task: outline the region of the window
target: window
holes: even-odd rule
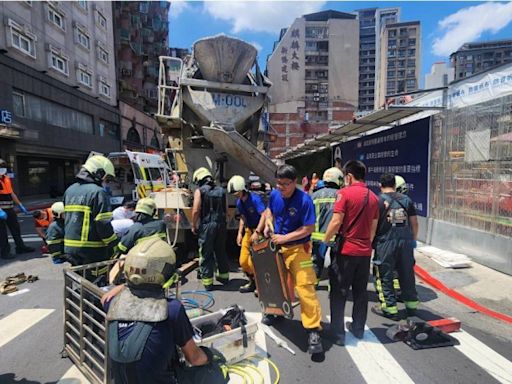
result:
[[[49,67],[59,72],[68,76],[69,72],[68,67],[68,58],[64,55],[60,51],[53,48],[50,49],[49,58]]]
[[[106,64],[108,64],[109,60],[109,55],[107,50],[103,47],[99,45],[98,44],[97,51],[97,57],[98,59]]]
[[[112,97],[111,96],[111,87],[106,81],[102,80],[100,80],[99,83],[99,94],[108,98]]]
[[[389,78],[394,78],[395,76],[395,72],[393,71],[389,71],[388,70],[387,75]]]
[[[397,40],[395,39],[391,40],[389,40],[388,43],[388,48],[396,48],[397,46]]]
[[[102,13],[98,10],[96,10],[96,24],[103,29],[107,30],[107,20]]]
[[[327,38],[328,36],[328,28],[326,27],[314,26],[310,27],[306,27],[305,32],[306,38]]]
[[[415,46],[416,44],[416,39],[414,38],[410,39],[408,39],[408,46]]]
[[[58,11],[52,7],[48,5],[47,12],[48,21],[54,25],[62,30],[66,30],[65,29],[64,17],[63,14]]]
[[[83,47],[88,50],[90,49],[90,39],[89,35],[84,28],[76,27],[75,32],[76,42],[80,44]]]
[[[78,82],[90,88],[92,88],[92,72],[86,69],[84,65],[79,64],[79,67],[77,71],[77,78]]]
[[[23,28],[15,22],[9,18],[8,24],[10,28],[10,32],[11,38],[10,40],[11,46],[15,48],[21,52],[33,58],[36,58],[35,43],[37,39],[35,35],[29,32],[24,28]]]
[[[24,94],[22,93],[13,91],[12,93],[13,99],[13,111],[16,116],[23,117],[25,116],[25,101]]]
[[[416,65],[415,59],[409,59],[407,63],[407,67],[415,67]]]
[[[407,69],[407,74],[408,78],[410,76],[415,76],[415,69]]]
[[[397,36],[396,30],[392,30],[388,31],[388,38],[393,38]]]
[[[394,49],[388,49],[388,57],[395,57],[396,55],[396,50]]]
[[[146,14],[148,13],[149,9],[149,2],[145,1],[144,2],[140,2],[139,7],[139,12]]]
[[[408,56],[415,56],[416,52],[416,50],[414,49],[408,49]]]
[[[77,3],[79,7],[83,10],[87,11],[88,9],[88,1],[86,0],[78,0]]]
[[[411,79],[406,81],[406,85],[408,89],[415,88],[416,86],[416,81],[413,79]]]

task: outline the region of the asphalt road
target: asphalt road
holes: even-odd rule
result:
[[[461,342],[458,346],[414,351],[403,342],[393,343],[385,337],[385,331],[392,322],[369,313],[364,341],[359,341],[347,336],[347,346],[339,347],[324,340],[325,355],[312,357],[306,353],[306,335],[301,326],[299,307],[295,308],[295,320],[286,320],[273,327],[276,334],[284,339],[296,353],[295,357],[267,337],[258,351],[262,354],[266,352],[279,369],[282,383],[443,383],[512,383],[512,332],[511,327],[472,311],[440,293],[434,291],[419,280],[418,289],[422,303],[418,316],[426,320],[440,317],[455,316],[462,321],[464,331],[453,335]],[[59,356],[63,345],[63,265],[54,265],[47,259],[35,253],[19,256],[12,261],[0,260],[0,279],[21,272],[38,275],[39,280],[31,284],[27,283],[19,286],[21,293],[15,296],[0,296],[0,384],[17,383],[31,384],[40,383],[55,383],[78,384],[81,380],[74,378],[71,360]],[[240,294],[237,289],[243,282],[241,273],[232,273],[232,282],[226,287],[218,286],[213,292],[215,299],[214,309],[223,308],[235,303],[243,306],[247,312],[258,314],[259,304],[252,294]],[[319,288],[318,294],[322,305],[324,322],[328,323],[328,294],[325,280]],[[23,231],[28,240],[34,233],[30,218],[20,217]],[[190,290],[202,288],[192,272],[183,288]],[[371,306],[376,299],[373,288],[369,283]],[[348,302],[347,315],[351,308]],[[39,243],[31,242],[33,246]]]

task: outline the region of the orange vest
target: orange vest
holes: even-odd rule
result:
[[[6,175],[2,176],[0,176],[0,209],[9,209],[14,207],[14,203],[11,195],[13,192],[12,186],[10,178]]]
[[[48,208],[43,211],[47,213],[47,218],[45,219],[35,219],[35,226],[37,227],[48,228],[50,224],[53,220],[53,214],[50,208]]]

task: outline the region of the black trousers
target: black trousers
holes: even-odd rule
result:
[[[353,301],[352,320],[352,328],[354,332],[364,331],[367,316],[368,306],[368,298],[367,285],[369,277],[370,263],[371,256],[358,256],[336,255],[336,261],[338,268],[338,273],[334,272],[333,268],[329,267],[330,296],[331,330],[339,334],[345,334],[344,321],[344,315],[345,305],[350,287],[352,290]]]
[[[229,264],[226,252],[226,238],[227,232],[225,223],[209,222],[211,223],[202,223],[199,228],[198,234],[199,256],[199,268],[202,281],[204,285],[209,285],[213,284],[213,277],[216,269],[218,270],[217,277],[228,278],[229,276]]]
[[[8,240],[8,235],[7,228],[8,228],[15,242],[16,249],[21,249],[25,246],[21,236],[21,232],[16,213],[12,207],[7,209],[3,209],[7,216],[5,220],[0,220],[0,256],[4,257],[10,254],[10,248]]]

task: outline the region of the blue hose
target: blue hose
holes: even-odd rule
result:
[[[186,309],[200,308],[204,310],[208,310],[210,308],[215,304],[215,300],[213,294],[207,291],[201,290],[190,290],[188,291],[182,291],[180,300]],[[195,298],[189,297],[185,297],[188,295],[196,295],[203,296],[205,299],[201,301],[196,296]]]

